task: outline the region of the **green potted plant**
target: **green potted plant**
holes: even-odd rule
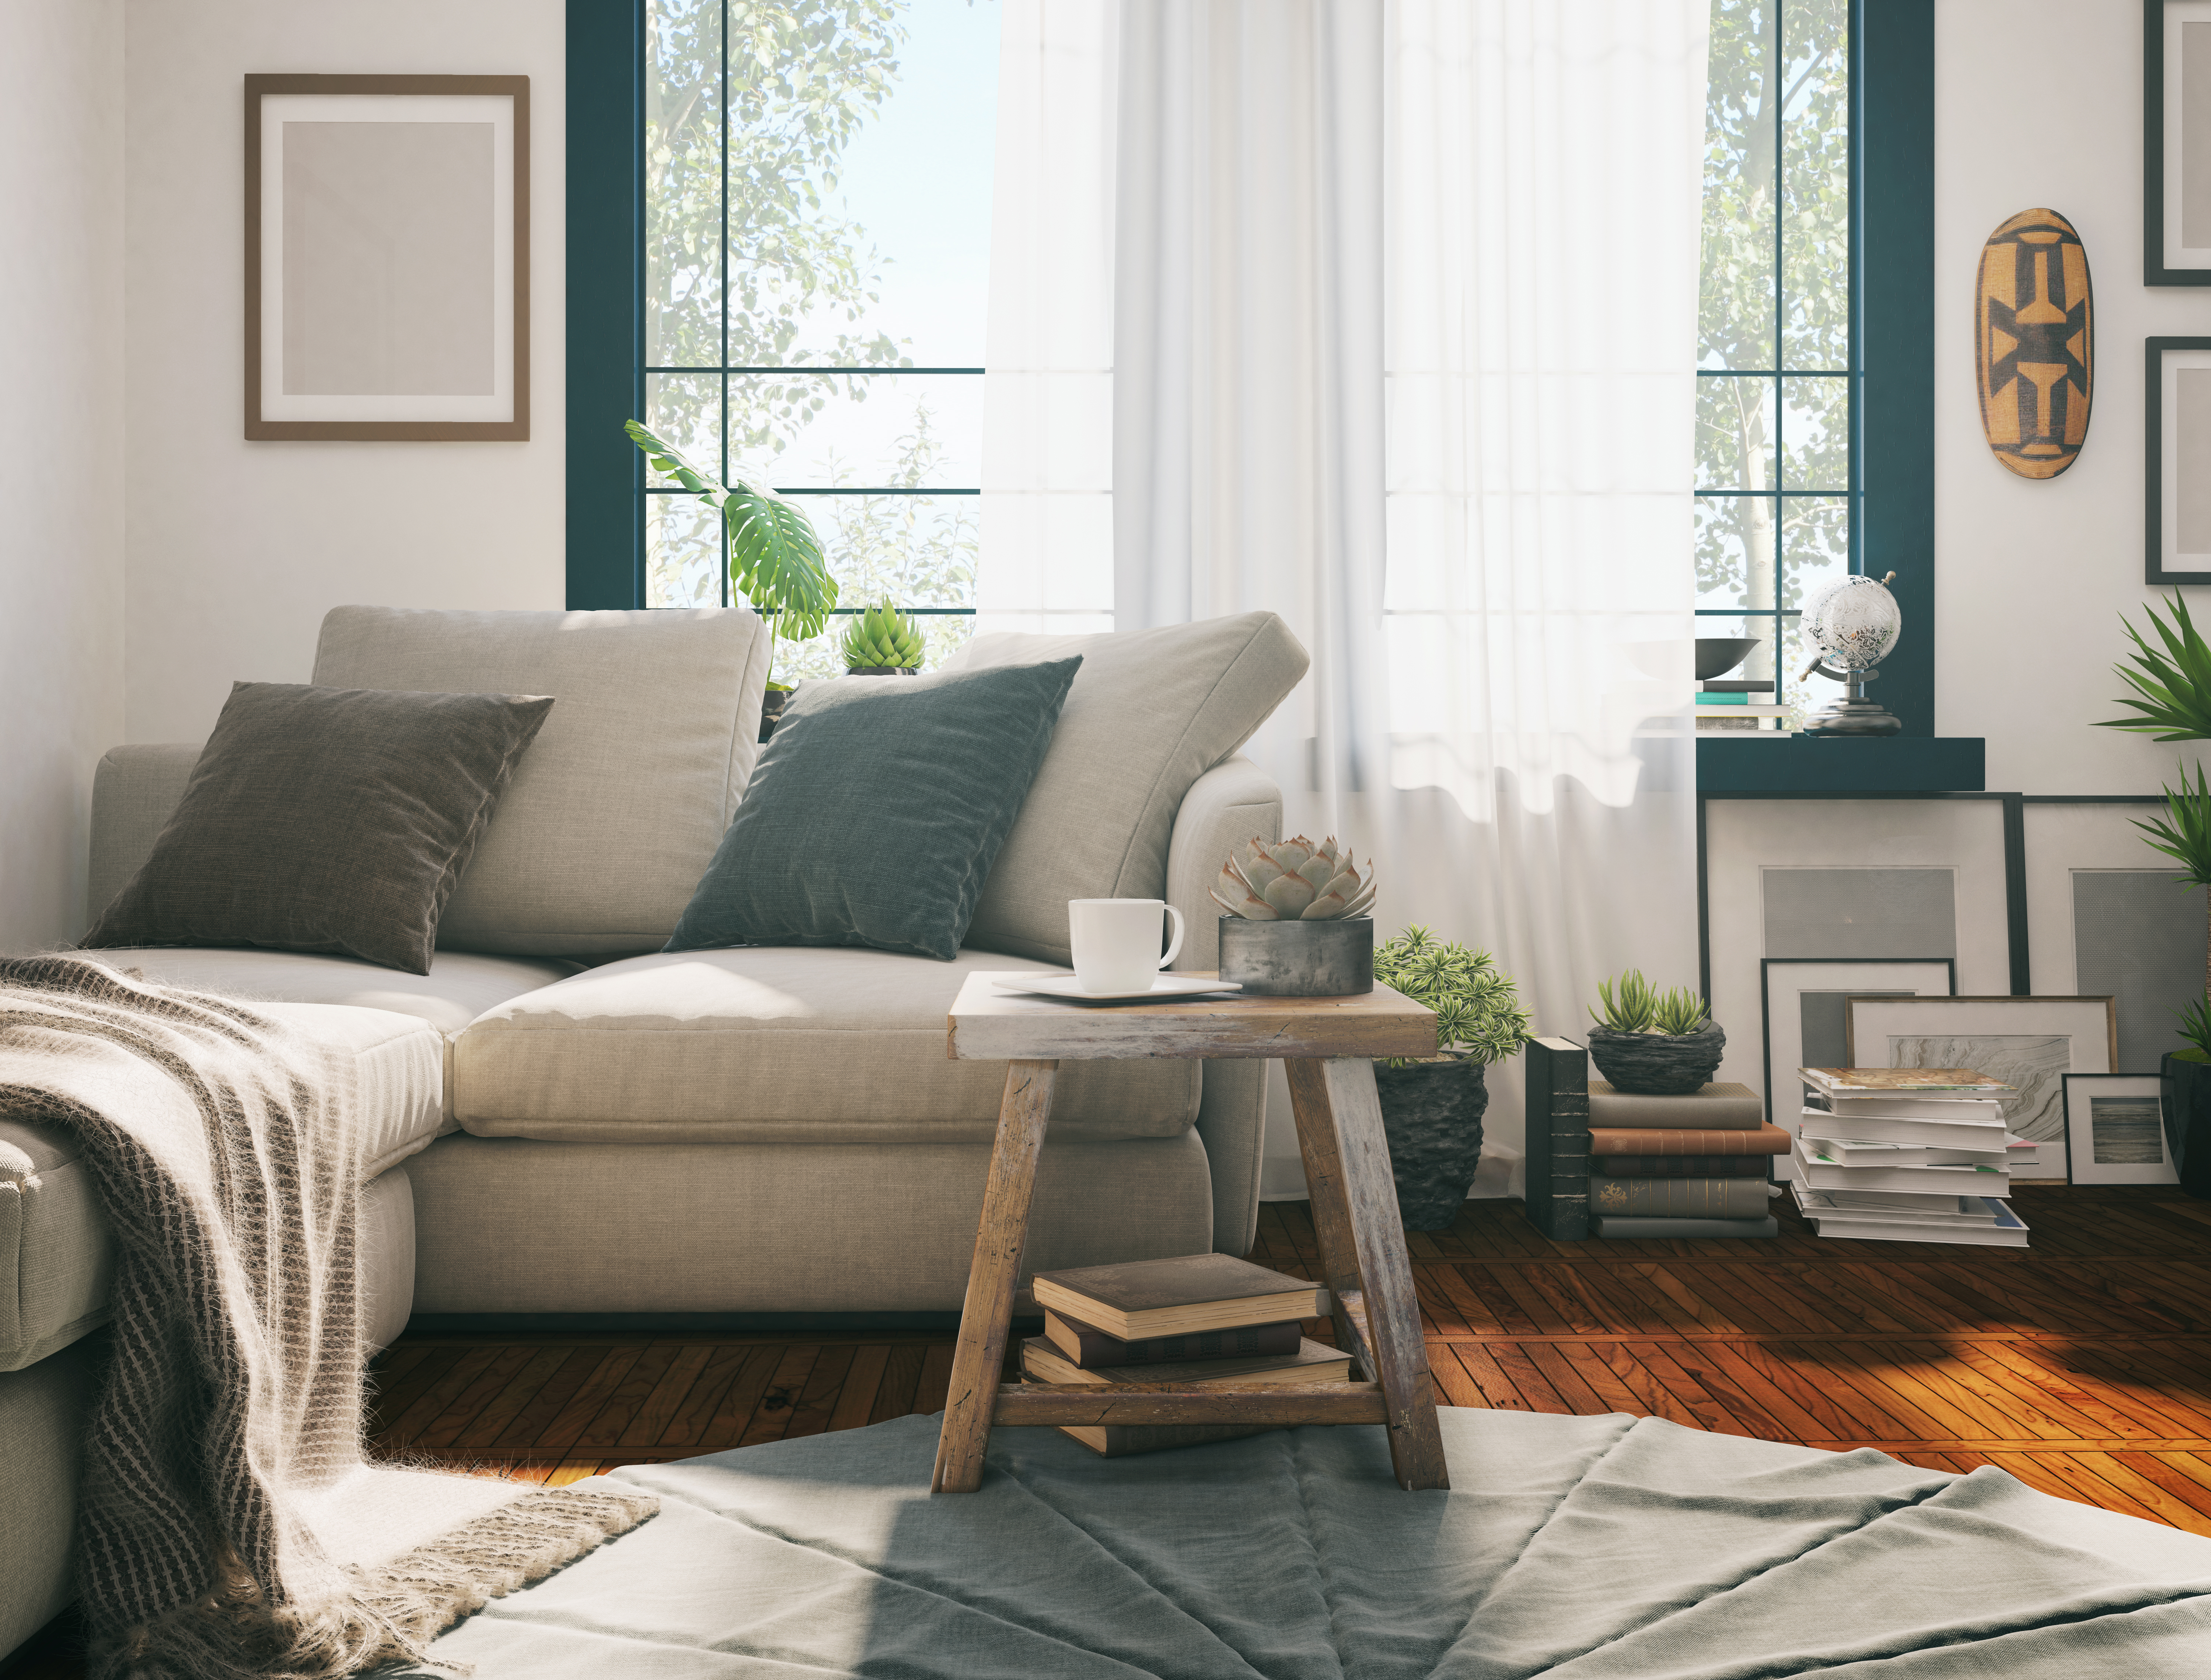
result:
[[[689,464],[676,451],[639,422],[631,419],[623,428],[655,471],[673,479],[719,513],[723,521],[728,570],[733,590],[767,621],[772,639],[799,642],[821,634],[838,599],[838,586],[827,569],[819,536],[798,505],[764,487],[737,480],[726,486]],[[759,739],[768,740],[791,688],[773,681],[773,641]]]
[[[2193,784],[2184,765],[2176,787],[2162,787],[2166,807],[2161,815],[2136,823],[2150,846],[2179,864],[2176,885],[2207,888],[2207,965],[2205,993],[2176,1012],[2187,1047],[2161,1056],[2164,1107],[2170,1149],[2183,1190],[2193,1196],[2211,1198],[2211,785],[2199,765]],[[2114,670],[2135,692],[2119,701],[2138,715],[2101,722],[2099,726],[2150,735],[2161,743],[2211,739],[2211,646],[2194,627],[2184,600],[2177,591],[2170,600],[2173,616],[2168,624],[2152,604],[2147,610],[2159,647],[2122,618],[2135,652]]]
[[[1366,912],[1375,893],[1371,858],[1363,874],[1332,835],[1318,846],[1303,835],[1279,842],[1255,838],[1231,854],[1209,892],[1226,913],[1220,919],[1220,975],[1255,996],[1343,996],[1371,992],[1375,977],[1373,925]]]
[[[917,617],[901,613],[887,601],[867,609],[849,623],[840,640],[840,652],[850,676],[912,676],[919,672],[926,652],[925,636]]]
[[[1514,981],[1497,967],[1488,952],[1437,939],[1426,926],[1412,924],[1374,952],[1375,978],[1436,1014],[1439,1052],[1433,1058],[1378,1062],[1375,1075],[1402,1223],[1409,1231],[1447,1228],[1463,1204],[1478,1168],[1487,1103],[1486,1066],[1517,1052],[1530,1040],[1530,1014],[1520,1005]]]
[[[1587,1046],[1592,1063],[1617,1091],[1643,1095],[1693,1095],[1708,1083],[1724,1055],[1725,1037],[1700,996],[1683,986],[1660,993],[1638,969],[1598,983],[1602,1011],[1592,1010]]]

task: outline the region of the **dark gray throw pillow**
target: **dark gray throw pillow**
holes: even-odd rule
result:
[[[518,761],[554,702],[547,697],[394,692],[239,682],[149,857],[83,938],[85,948],[151,945],[238,946],[349,955],[415,974],[427,973],[438,919]]]
[[[803,687],[788,704],[706,873],[664,949],[675,951],[751,944],[864,946],[948,961],[956,956],[989,873],[1044,756],[1080,658],[1033,664],[947,671],[916,678],[851,679]]]

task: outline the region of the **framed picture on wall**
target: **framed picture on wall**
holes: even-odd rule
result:
[[[247,440],[525,440],[529,436],[529,78],[497,76],[342,76],[255,74],[245,76],[244,430]]]
[[[2146,340],[2146,579],[2153,585],[2211,583],[2211,337],[2152,337]]]
[[[2144,284],[2151,286],[2211,286],[2211,0],[2145,0],[2143,17],[2144,86]]]
[[[1790,1126],[1801,1103],[1799,1067],[1847,1065],[1845,1000],[1853,996],[1950,996],[1955,992],[1955,960],[1947,958],[1898,961],[1860,959],[1765,958],[1761,962],[1762,1016],[1766,1118],[1770,1124]]]
[[[2178,1184],[2178,1177],[2164,1124],[2162,1078],[2154,1074],[2066,1075],[2062,1081],[2066,1130],[2068,1181],[2075,1184]]]
[[[2009,1133],[2050,1149],[2038,1152],[2037,1175],[2053,1175],[2061,1168],[2066,1132],[2063,1079],[2066,1074],[2109,1074],[2116,1071],[2117,1013],[2111,997],[1969,996],[1945,998],[1852,998],[1845,1003],[1846,1049],[1852,1066],[1904,1068],[1970,1068],[2012,1087],[2016,1095],[2001,1100]]]

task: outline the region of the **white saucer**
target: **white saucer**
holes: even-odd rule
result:
[[[1082,990],[1073,975],[1042,975],[1030,980],[1001,974],[994,982],[1000,990],[1031,993],[1081,1002],[1162,1001],[1241,992],[1240,983],[1206,980],[1163,974],[1147,990],[1110,992],[1093,992]]]

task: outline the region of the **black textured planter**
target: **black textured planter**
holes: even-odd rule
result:
[[[758,743],[765,743],[770,740],[793,691],[789,689],[768,688],[764,693],[758,737]]]
[[[1257,921],[1226,914],[1220,919],[1220,976],[1255,996],[1330,997],[1366,994],[1373,990],[1374,923],[1366,916],[1326,920]]]
[[[2211,1200],[2211,1063],[2196,1062],[2168,1053],[2161,1058],[2160,1070],[2168,1146],[2182,1191],[2192,1197]]]
[[[1711,1080],[1724,1055],[1725,1034],[1717,1023],[1709,1022],[1699,1033],[1684,1035],[1619,1032],[1593,1024],[1588,1030],[1587,1047],[1591,1062],[1617,1092],[1641,1095],[1693,1095]]]
[[[1482,1148],[1482,1121],[1488,1099],[1483,1065],[1469,1058],[1393,1068],[1378,1062],[1374,1070],[1402,1221],[1406,1230],[1439,1230],[1450,1226],[1463,1205],[1475,1179]]]

